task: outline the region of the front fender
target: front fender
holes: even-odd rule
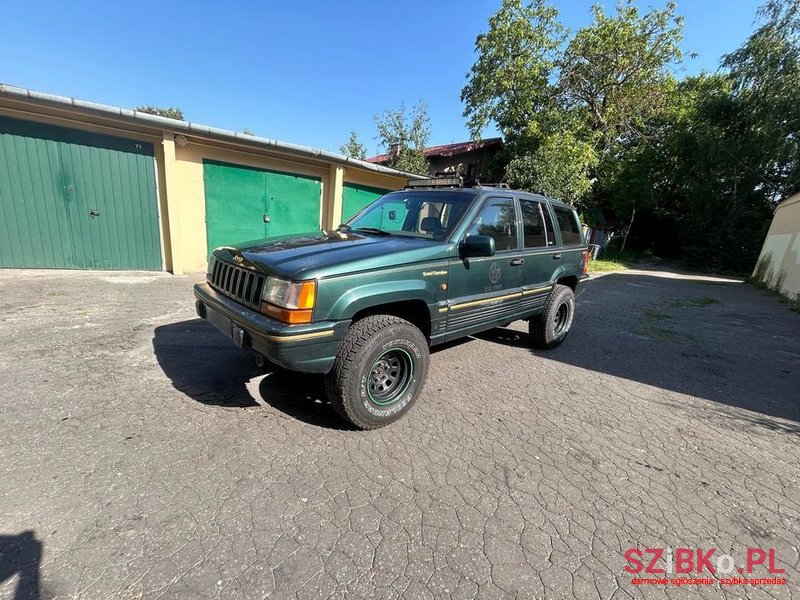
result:
[[[396,281],[369,283],[352,288],[342,293],[330,308],[325,318],[338,320],[351,319],[359,312],[365,309],[385,304],[408,301],[422,301],[428,306],[437,302],[437,295],[430,282],[417,280],[400,280]]]

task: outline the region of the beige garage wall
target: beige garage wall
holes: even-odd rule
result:
[[[754,276],[758,275],[759,268],[763,270],[763,279],[767,284],[788,297],[793,298],[800,294],[800,194],[796,194],[780,203],[776,210],[756,268],[754,272]]]
[[[344,168],[344,182],[392,190],[399,189],[406,185],[406,180],[381,174],[358,170],[350,168]]]

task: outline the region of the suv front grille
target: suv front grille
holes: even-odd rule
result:
[[[255,310],[259,310],[260,306],[262,290],[267,276],[217,259],[214,263],[210,281],[212,287],[227,296]]]

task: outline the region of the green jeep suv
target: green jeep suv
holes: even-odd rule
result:
[[[587,252],[577,215],[571,207],[556,200],[499,186],[460,187],[453,179],[442,182],[424,180],[377,199],[336,230],[267,239],[215,249],[209,261],[206,282],[195,285],[196,311],[241,347],[253,350],[260,365],[265,359],[290,370],[325,374],[327,396],[338,412],[357,427],[368,429],[388,425],[408,411],[421,393],[429,366],[429,347],[523,319],[528,320],[531,343],[539,348],[553,348],[562,342],[572,326],[575,307],[574,290],[585,274]]]

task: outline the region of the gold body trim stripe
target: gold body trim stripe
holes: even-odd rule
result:
[[[287,342],[311,339],[324,337],[328,337],[334,335],[333,329],[328,331],[314,332],[305,334],[301,334],[285,336],[261,335],[259,336],[271,341],[282,342]]]
[[[497,296],[490,298],[468,302],[454,305],[449,308],[454,310],[496,302],[498,302],[512,298],[516,298],[521,297],[521,293],[517,292],[517,293],[501,296]]]
[[[524,296],[536,293],[539,293],[543,291],[552,289],[552,285],[547,285],[549,286],[546,286],[534,289],[528,290],[523,291],[522,294]]]

